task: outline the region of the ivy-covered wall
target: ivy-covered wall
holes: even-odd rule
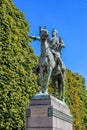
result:
[[[29,35],[28,37],[29,30],[29,26],[26,20],[25,19],[24,14],[19,11],[11,1],[12,0],[0,0],[0,130],[20,130],[24,129],[25,119],[25,111],[26,107],[29,103],[29,101],[33,94],[35,94],[38,90],[39,88],[37,84],[37,78],[35,74],[33,73],[33,69],[34,69],[36,65],[38,60],[36,56],[34,56],[33,50],[29,44],[28,45],[29,39]]]
[[[39,90],[38,81],[38,75],[37,75],[33,72],[38,63],[38,58],[34,55],[33,50],[29,44],[30,41],[29,36],[29,31],[30,27],[25,18],[23,13],[20,12],[16,7],[11,0],[0,0],[0,130],[24,130],[25,124],[25,110],[27,105],[28,105],[32,95],[36,94]],[[70,109],[73,116],[73,126],[74,130],[87,130],[87,92],[84,78],[80,75],[69,70],[66,71],[65,90],[65,96],[66,102],[68,105]],[[50,87],[48,92],[52,93],[52,88]]]

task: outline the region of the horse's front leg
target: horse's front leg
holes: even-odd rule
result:
[[[40,89],[40,93],[41,93],[45,90],[43,90],[44,78],[43,69],[44,68],[40,67],[40,84],[41,88]]]
[[[47,73],[46,84],[46,88],[45,93],[49,94],[48,93],[48,86],[52,72],[52,67],[49,67],[48,65],[47,69]]]

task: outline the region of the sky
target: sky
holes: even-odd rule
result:
[[[76,73],[78,73],[84,77],[86,81],[86,85],[87,83],[87,0],[13,0],[17,8],[19,8],[19,10],[25,14],[25,17],[28,22],[30,25],[30,30],[29,35],[34,36],[39,36],[39,26],[43,26],[42,27],[46,26],[47,30],[50,32],[50,36],[51,38],[52,30],[52,29],[56,29],[58,32],[58,36],[62,37],[66,47],[62,50],[62,58],[67,68]],[[30,43],[32,47],[34,50],[35,55],[40,55],[40,43],[39,41],[35,41],[31,43]]]

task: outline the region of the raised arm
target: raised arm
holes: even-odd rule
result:
[[[34,40],[40,40],[40,37],[38,36],[30,36],[28,37]]]

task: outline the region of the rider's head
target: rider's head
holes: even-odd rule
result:
[[[56,29],[53,29],[52,32],[52,37],[57,36],[58,33]]]

